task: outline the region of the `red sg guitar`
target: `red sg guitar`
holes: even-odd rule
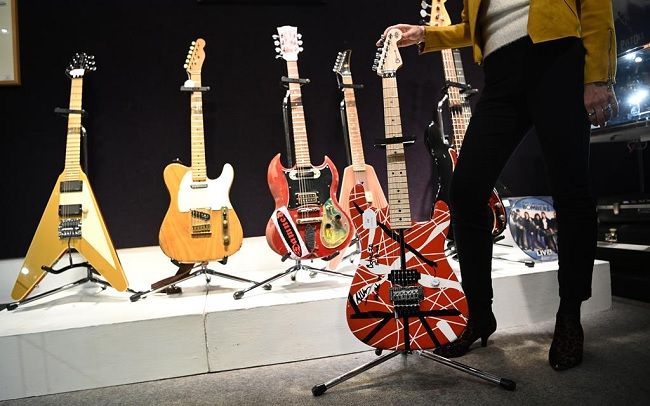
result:
[[[275,209],[266,227],[266,236],[269,246],[280,255],[300,259],[331,257],[341,250],[348,246],[353,234],[349,216],[340,207],[336,197],[338,185],[338,173],[332,161],[326,155],[321,166],[313,166],[310,160],[305,122],[297,63],[298,53],[302,50],[300,38],[296,27],[284,26],[277,28],[276,51],[287,63],[291,104],[291,116],[294,144],[295,166],[291,168],[283,168],[278,153],[269,164],[267,178],[270,190],[275,200]]]
[[[445,81],[449,84],[447,92],[449,107],[452,118],[452,130],[453,134],[451,146],[445,139],[441,132],[439,125],[434,121],[428,127],[425,136],[439,176],[438,189],[436,195],[436,201],[444,201],[447,205],[449,201],[449,189],[453,172],[455,168],[468,124],[472,114],[468,94],[460,88],[466,84],[460,52],[458,49],[446,49],[441,51],[444,70]],[[488,202],[493,218],[492,236],[495,238],[502,234],[506,227],[506,217],[505,208],[496,189],[493,189]],[[450,18],[444,6],[445,0],[433,0],[430,6],[424,1],[422,5],[423,9],[420,15],[429,17],[428,26],[443,26],[450,25]],[[431,13],[425,11],[430,7]]]
[[[386,143],[389,208],[375,209],[369,205],[363,185],[356,184],[350,198],[350,208],[362,251],[360,262],[353,279],[346,308],[346,315],[350,330],[358,339],[375,348],[405,351],[436,348],[455,340],[464,330],[467,322],[468,308],[462,287],[446,259],[444,245],[451,218],[443,202],[434,208],[432,219],[425,222],[411,222],[410,205],[395,71],[403,64],[396,44],[402,33],[395,28],[388,33],[374,68],[382,78]]]

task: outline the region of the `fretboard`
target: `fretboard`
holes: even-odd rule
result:
[[[190,101],[191,117],[191,156],[192,178],[193,182],[201,182],[207,180],[205,155],[204,132],[203,114],[202,105],[202,92],[192,92]],[[194,86],[201,87],[201,80],[193,77]]]
[[[289,83],[291,110],[291,117],[293,134],[295,161],[297,167],[307,167],[311,166],[306,128],[300,84],[298,83]],[[299,79],[297,61],[287,61],[288,78]]]
[[[411,217],[407,175],[404,151],[404,147],[402,143],[386,144],[388,188],[389,218],[392,229],[406,229],[411,227]],[[385,134],[386,138],[402,137],[402,132],[397,83],[394,73],[386,73],[382,79],[384,110]]]
[[[461,94],[458,87],[451,86],[448,88],[449,102],[450,113],[451,112],[453,136],[452,145],[456,150],[459,153],[471,115],[471,108],[465,96]],[[447,49],[441,51],[442,55],[444,70],[444,74],[447,81],[465,84],[465,79],[460,52],[458,49],[451,50]]]
[[[353,88],[343,88],[347,124],[352,161],[353,170],[359,172],[365,171],[365,159],[364,154],[356,105],[355,94]],[[342,80],[343,84],[353,84],[351,75],[342,75]]]
[[[66,149],[64,173],[63,174],[65,180],[80,180],[80,174],[81,170],[80,161],[81,133],[81,113],[68,113],[68,123]],[[83,78],[73,78],[71,81],[71,88],[69,109],[73,111],[81,111],[82,107],[82,100]]]

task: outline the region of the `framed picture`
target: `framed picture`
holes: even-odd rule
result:
[[[18,18],[16,4],[17,0],[0,0],[0,85],[20,85],[19,57],[18,40]]]

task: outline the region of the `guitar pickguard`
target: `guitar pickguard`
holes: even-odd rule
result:
[[[234,172],[233,168],[230,164],[226,163],[223,167],[221,175],[216,179],[207,179],[201,182],[194,182],[192,179],[192,171],[190,170],[185,173],[180,183],[177,198],[177,207],[180,212],[188,212],[193,209],[207,209],[218,210],[223,207],[232,208],[229,198],[229,191],[234,178]]]

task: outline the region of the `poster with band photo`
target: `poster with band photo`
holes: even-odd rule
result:
[[[507,208],[508,226],[516,245],[525,253],[535,260],[540,261],[550,261],[557,260],[557,220],[551,196],[527,196],[529,197],[511,198]]]

